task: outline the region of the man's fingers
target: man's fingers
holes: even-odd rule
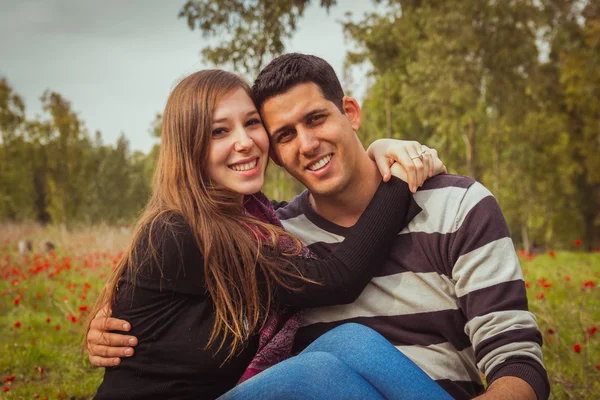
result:
[[[87,341],[88,343],[88,347],[95,345],[99,345],[117,347],[124,347],[135,346],[138,342],[136,337],[127,335],[123,335],[114,333],[110,333],[103,331],[94,330],[90,330]]]
[[[99,310],[98,311],[96,314],[94,318],[100,318],[107,317],[111,317],[112,313],[112,310],[109,304],[107,304]]]
[[[131,347],[113,347],[101,345],[91,345],[88,349],[91,357],[113,358],[126,357],[131,357],[134,353],[134,349]]]
[[[125,320],[110,317],[108,318],[100,317],[96,317],[92,322],[90,326],[91,329],[97,329],[103,331],[129,331],[131,327],[129,323]]]
[[[120,364],[120,358],[105,358],[97,356],[90,356],[89,359],[92,364],[93,365],[97,367],[111,367],[116,366]]]

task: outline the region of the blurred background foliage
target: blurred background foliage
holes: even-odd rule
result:
[[[411,139],[436,148],[451,173],[468,175],[484,183],[499,200],[517,244],[528,252],[546,248],[567,248],[579,240],[587,251],[600,245],[600,1],[552,0],[377,0],[379,12],[338,21],[354,50],[347,53],[344,76],[367,66],[369,86],[362,105],[363,120],[359,135],[366,145],[380,137]],[[0,221],[32,221],[70,226],[85,223],[132,224],[147,200],[159,144],[148,154],[130,150],[124,134],[115,145],[104,145],[101,132],[89,133],[70,103],[58,93],[47,91],[40,97],[45,114],[32,120],[26,119],[24,102],[6,78],[0,76]],[[192,29],[218,41],[202,50],[203,58],[218,67],[226,65],[247,76],[255,76],[272,58],[285,51],[285,41],[291,38],[310,0],[188,0],[178,15]],[[270,165],[265,190],[272,199],[288,200],[303,189],[275,165]],[[158,114],[148,133],[160,137],[161,118]],[[337,5],[335,0],[322,0],[314,3],[328,10]]]

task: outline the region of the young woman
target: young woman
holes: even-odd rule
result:
[[[215,398],[233,388],[256,353],[260,331],[269,317],[285,307],[304,308],[349,303],[355,300],[378,270],[395,234],[403,228],[404,215],[410,195],[407,185],[394,178],[390,182],[381,184],[368,207],[338,250],[325,260],[314,260],[299,241],[281,228],[269,204],[260,192],[268,159],[269,140],[252,100],[249,86],[237,75],[217,70],[207,70],[192,74],[180,82],[170,95],[164,114],[161,151],[154,179],[152,196],[136,228],[131,244],[101,294],[91,315],[110,305],[113,315],[131,322],[133,332],[140,340],[135,357],[125,359],[118,368],[107,368],[95,398]],[[326,369],[336,376],[344,373],[316,358],[313,366]],[[358,385],[375,391],[380,390],[357,374],[353,379]],[[391,346],[393,358],[401,354]]]

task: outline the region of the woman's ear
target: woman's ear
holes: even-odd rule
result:
[[[343,98],[343,107],[344,113],[348,118],[354,131],[358,131],[360,126],[361,118],[361,109],[357,101],[353,97],[345,96]]]

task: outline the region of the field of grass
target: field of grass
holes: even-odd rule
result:
[[[82,399],[91,398],[102,378],[102,370],[91,367],[81,348],[83,331],[82,324],[109,272],[118,259],[130,235],[127,230],[103,227],[83,228],[71,232],[58,228],[43,229],[32,225],[0,225],[0,378],[3,382],[0,388],[0,398],[13,399]],[[521,262],[527,284],[530,307],[537,317],[544,339],[544,355],[555,399],[600,399],[600,331],[600,287],[600,253],[585,254],[576,252],[551,252],[533,257],[522,255]],[[56,246],[56,251],[42,254],[36,247],[33,253],[23,256],[17,252],[17,242],[23,238],[33,239],[34,246],[43,240],[51,240]]]

